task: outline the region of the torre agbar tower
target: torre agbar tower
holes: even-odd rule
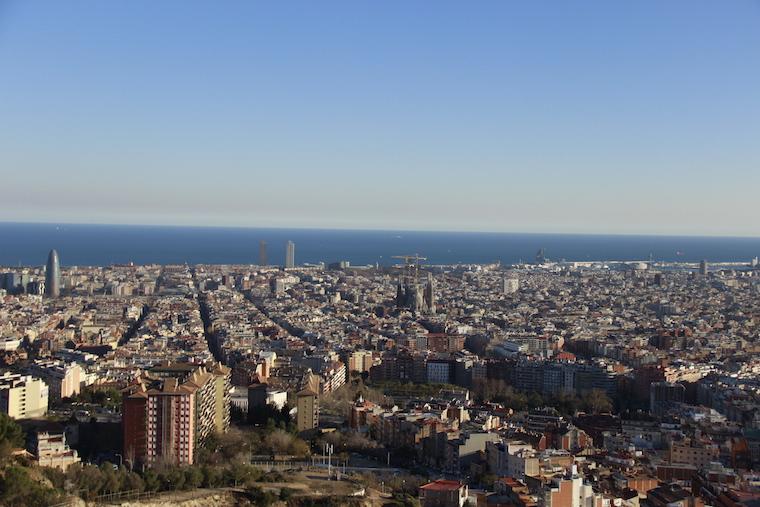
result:
[[[60,266],[58,252],[54,249],[49,252],[46,266],[45,285],[45,295],[49,297],[58,297],[60,294]]]

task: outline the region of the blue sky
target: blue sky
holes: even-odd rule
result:
[[[760,2],[754,0],[413,2],[403,1],[362,2],[18,1],[0,0],[0,221],[28,221],[557,232],[760,235]]]

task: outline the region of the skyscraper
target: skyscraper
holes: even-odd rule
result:
[[[700,275],[705,276],[707,276],[709,270],[708,263],[706,260],[702,260],[700,263],[699,271]]]
[[[267,253],[266,249],[267,245],[265,240],[261,240],[259,244],[259,265],[262,266],[266,266],[267,264]]]
[[[293,241],[288,241],[286,247],[285,268],[293,268],[295,265],[295,245]]]
[[[60,268],[59,259],[57,251],[54,249],[49,252],[46,268],[45,285],[45,295],[49,297],[58,297],[60,294]]]

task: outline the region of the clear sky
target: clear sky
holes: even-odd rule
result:
[[[0,221],[30,221],[504,231],[760,235],[760,4],[757,0],[439,1],[155,1],[0,0]]]

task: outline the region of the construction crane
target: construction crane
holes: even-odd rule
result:
[[[417,254],[413,254],[411,255],[401,255],[393,256],[391,258],[403,260],[404,264],[402,267],[404,271],[404,275],[408,282],[416,283],[418,279],[420,263],[420,261],[424,261],[428,259]]]

